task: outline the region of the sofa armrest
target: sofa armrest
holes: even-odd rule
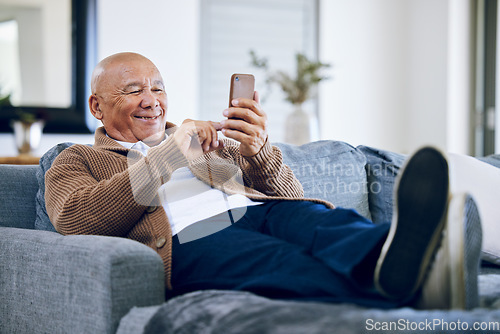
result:
[[[165,298],[164,275],[162,260],[156,252],[144,245],[128,239],[98,236],[63,236],[52,232],[0,227],[0,318],[0,332],[5,333],[13,332],[80,333],[115,333],[120,320],[133,306],[151,306],[163,303]]]

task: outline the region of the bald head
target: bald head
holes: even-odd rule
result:
[[[125,72],[128,64],[141,63],[147,66],[150,66],[159,73],[159,72],[155,65],[147,58],[140,54],[131,52],[123,52],[108,56],[99,62],[92,73],[91,82],[91,93],[96,94],[101,93],[106,82],[110,78],[120,75],[120,70]]]
[[[107,133],[110,137],[120,141],[132,142],[143,141],[147,143],[157,143],[162,140],[165,134],[167,103],[167,97],[162,77],[154,64],[147,58],[139,54],[127,52],[112,55],[102,60],[93,71],[91,82],[92,95],[88,98],[90,110],[94,117],[101,121]]]

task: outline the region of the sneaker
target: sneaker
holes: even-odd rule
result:
[[[428,275],[424,283],[421,294],[414,307],[422,309],[473,309],[479,305],[478,282],[478,277],[480,265],[482,234],[480,219],[477,207],[472,197],[466,194],[453,195],[449,205],[447,222],[443,235],[443,241]]]
[[[430,147],[424,147],[416,152],[404,165],[396,180],[394,200],[394,212],[390,230],[376,265],[374,281],[377,290],[387,298],[403,301],[410,301],[421,286],[430,263],[440,243],[445,220],[449,193],[449,184],[448,165],[446,159],[437,149]]]

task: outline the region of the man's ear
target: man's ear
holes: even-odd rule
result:
[[[92,114],[96,119],[101,120],[102,120],[103,115],[99,105],[99,103],[96,95],[92,94],[89,98],[89,107]]]

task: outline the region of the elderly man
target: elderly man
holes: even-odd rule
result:
[[[104,126],[96,130],[94,146],[74,145],[60,154],[46,175],[46,205],[51,220],[61,234],[94,234],[124,237],[138,241],[156,250],[163,260],[168,297],[200,289],[220,289],[243,290],[274,298],[356,303],[369,306],[392,307],[411,304],[423,307],[470,308],[477,304],[477,271],[480,248],[480,224],[473,200],[463,196],[454,196],[448,210],[448,167],[445,158],[434,148],[423,148],[410,158],[398,179],[394,219],[392,223],[375,225],[351,210],[339,208],[320,200],[303,198],[302,187],[289,168],[283,164],[280,150],[270,144],[267,137],[266,116],[260,105],[257,92],[252,100],[242,98],[232,101],[232,106],[222,111],[220,122],[186,120],[179,127],[167,122],[167,97],[161,75],[153,63],[137,53],[118,53],[102,60],[93,72],[90,111]],[[219,130],[227,139],[218,139]]]

